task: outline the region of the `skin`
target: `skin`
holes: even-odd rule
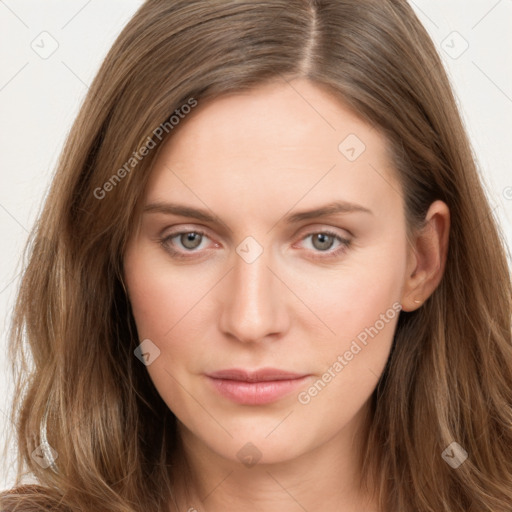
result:
[[[292,512],[303,509],[343,512],[379,510],[358,487],[364,420],[369,400],[388,359],[398,314],[380,329],[325,387],[305,404],[298,400],[350,347],[354,339],[396,304],[408,312],[420,307],[442,279],[448,242],[449,210],[440,200],[430,205],[425,228],[407,241],[402,189],[388,160],[385,138],[362,121],[324,88],[299,78],[291,82],[275,81],[246,92],[203,101],[182,123],[160,152],[145,191],[144,205],[171,202],[205,210],[216,218],[213,222],[155,211],[144,212],[125,252],[125,279],[140,339],[151,339],[161,353],[147,368],[157,390],[177,417],[184,453],[194,476],[187,481],[188,496],[179,492],[180,510]],[[266,405],[239,405],[219,394],[203,374],[236,366],[250,370],[268,367],[309,374],[305,384],[288,396]],[[297,212],[317,208],[334,201],[347,201],[371,210],[338,213],[289,224],[284,218]],[[365,143],[366,150],[351,163],[337,147],[351,133]],[[263,248],[263,253],[250,264],[235,251],[248,235]],[[247,468],[236,454],[250,441],[262,456],[256,465]],[[205,231],[206,235],[195,250],[177,232]],[[314,236],[327,230],[351,242],[345,248],[335,236],[314,245]],[[168,251],[170,247],[186,256],[179,260]]]

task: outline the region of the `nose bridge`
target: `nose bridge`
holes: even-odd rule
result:
[[[221,316],[221,327],[224,332],[232,334],[240,341],[252,342],[262,340],[270,334],[276,334],[282,331],[286,326],[284,298],[278,281],[268,267],[270,263],[270,254],[265,251],[253,261],[247,259],[237,254],[234,263],[234,267],[226,284],[227,288]]]

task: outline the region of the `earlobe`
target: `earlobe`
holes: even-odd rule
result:
[[[433,293],[441,281],[446,263],[448,248],[450,221],[450,214],[448,206],[443,202],[439,200],[432,203],[426,215],[424,227],[416,234],[412,242],[411,255],[415,264],[412,270],[408,268],[403,290],[402,307],[403,311],[415,311]]]

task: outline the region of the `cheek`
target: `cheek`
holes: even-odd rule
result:
[[[193,344],[195,323],[192,321],[201,309],[201,297],[205,295],[204,287],[190,279],[190,275],[177,269],[171,270],[169,264],[162,255],[155,257],[154,252],[139,246],[136,252],[127,251],[124,266],[124,279],[127,287],[140,343],[147,338],[157,346],[160,352],[157,358],[146,368],[158,391],[169,407],[186,410],[190,404],[181,396],[179,383],[187,384],[185,377],[197,355],[197,347]]]
[[[215,313],[212,309],[209,295],[218,279],[208,268],[198,271],[191,272],[179,267],[172,268],[165,254],[155,254],[154,250],[146,249],[143,244],[134,252],[127,252],[125,259],[125,280],[136,325],[139,341],[150,339],[160,350],[158,358],[147,367],[148,373],[162,396],[169,406],[181,402],[178,383],[186,384],[190,376],[198,373],[198,341],[204,337],[206,330],[215,325]]]
[[[322,342],[317,344],[311,355],[316,362],[317,374],[309,386],[303,389],[297,397],[298,406],[306,422],[313,418],[322,419],[317,437],[328,438],[352,422],[370,398],[381,376],[389,357],[400,308],[399,302],[392,303],[385,294],[375,294],[367,300],[347,296],[349,300],[341,305],[331,317],[325,316],[326,321],[336,334],[329,340],[325,337]]]
[[[155,258],[154,251],[147,251],[142,248],[136,254],[128,252],[125,258],[125,281],[128,287],[131,305],[140,338],[153,338],[157,340],[165,340],[201,299],[208,287],[209,280],[208,275],[202,272],[201,284],[188,273],[183,271],[179,268],[171,269],[166,257],[159,254]]]
[[[390,310],[388,317],[393,316],[401,297],[406,260],[405,255],[399,252],[393,244],[376,246],[374,249],[351,255],[343,264],[331,271],[317,270],[313,273],[296,272],[295,276],[289,275],[288,279],[294,283],[294,289],[301,290],[301,299],[334,333],[331,339],[338,339],[341,343],[355,337],[369,327],[374,325],[386,311]],[[328,343],[329,336],[323,339]],[[308,328],[304,322],[303,329]]]
[[[317,338],[314,351],[320,377],[312,387],[306,390],[301,403],[315,402],[312,408],[322,408],[322,414],[332,415],[333,422],[337,415],[350,417],[371,395],[388,359],[401,307],[400,303],[402,284],[407,255],[397,250],[394,242],[377,246],[359,258],[355,257],[334,272],[317,273],[312,287],[311,276],[304,278],[300,289],[304,290],[303,299],[332,333]],[[343,404],[343,410],[333,409],[330,403]],[[304,330],[311,329],[305,321],[300,328]]]

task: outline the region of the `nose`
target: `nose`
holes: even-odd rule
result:
[[[289,317],[287,310],[285,287],[269,268],[270,261],[265,250],[256,261],[249,263],[236,254],[233,270],[226,277],[224,284],[219,326],[222,332],[244,343],[257,342],[271,339],[276,339],[288,329],[289,323]]]

